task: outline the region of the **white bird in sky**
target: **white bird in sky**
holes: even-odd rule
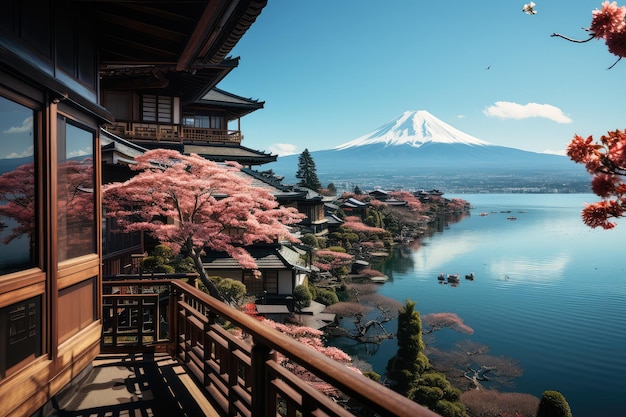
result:
[[[530,15],[533,15],[537,13],[534,9],[535,5],[534,1],[529,3],[523,5],[522,11]]]

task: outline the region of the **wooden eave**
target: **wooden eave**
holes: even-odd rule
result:
[[[77,11],[77,15],[89,22],[94,31],[99,53],[100,73],[105,89],[121,89],[138,80],[130,78],[129,71],[153,71],[147,74],[146,88],[177,88],[185,94],[180,96],[188,103],[201,98],[237,65],[237,60],[226,57],[260,14],[268,0],[71,0],[71,4]],[[178,73],[174,81],[171,77],[171,73]],[[141,89],[143,85],[135,83],[136,89]]]
[[[217,88],[212,88],[205,96],[193,103],[193,107],[203,107],[207,106],[223,108],[227,111],[228,121],[237,119],[264,107],[265,103],[249,98],[244,98]]]

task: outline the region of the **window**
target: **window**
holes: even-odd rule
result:
[[[210,127],[214,129],[222,129],[222,117],[216,116],[211,116],[210,121]]]
[[[173,108],[172,101],[172,97],[168,97],[152,95],[143,95],[142,116],[142,121],[149,121],[165,123],[172,123],[172,114]]]
[[[200,114],[187,112],[183,116],[183,124],[185,127],[208,128],[220,130],[224,129],[224,117],[219,115],[214,115]]]
[[[246,287],[247,294],[255,296],[260,296],[264,295],[263,290],[263,279],[255,277],[253,271],[244,271],[243,282]]]
[[[94,162],[93,158],[94,138],[94,133],[83,129],[66,122],[65,117],[58,117],[58,176],[57,180],[58,194],[57,204],[58,228],[58,260],[63,261],[71,258],[96,252],[95,214],[94,179]]]
[[[269,294],[278,294],[278,271],[276,270],[265,271],[264,278],[265,286],[265,290]]]
[[[36,169],[34,156],[35,134],[34,125],[35,111],[0,96],[0,254],[0,275],[33,267],[37,265],[38,241],[36,208],[37,204],[36,179]]]

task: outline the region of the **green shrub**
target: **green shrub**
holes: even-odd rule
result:
[[[318,288],[313,285],[310,283],[309,282],[308,287],[309,291],[311,295],[311,299],[314,300],[317,298],[318,292]]]
[[[236,306],[240,305],[246,293],[246,286],[242,282],[229,278],[223,278],[216,281],[216,286],[226,301],[230,304]]]
[[[318,238],[313,234],[304,234],[300,239],[303,245],[304,244],[315,248],[319,247]]]
[[[537,417],[573,417],[568,403],[563,395],[557,391],[544,391],[540,401],[536,416]]]
[[[363,375],[368,378],[376,382],[380,382],[381,380],[381,375],[373,371],[365,371],[367,372],[363,372]]]
[[[333,291],[327,289],[321,288],[317,288],[317,295],[314,300],[327,306],[338,303],[339,301],[337,294]]]
[[[301,285],[297,285],[294,289],[293,293],[295,304],[296,310],[301,310],[302,308],[309,307],[311,303],[312,297],[310,292],[307,286]]]
[[[156,256],[149,256],[142,260],[141,264],[143,272],[150,273],[174,273],[175,271],[174,267],[164,263],[163,258]]]
[[[193,273],[197,272],[193,259],[190,257],[177,257],[169,263],[174,267],[175,271],[179,273]]]
[[[344,253],[346,253],[346,249],[340,246],[331,246],[327,248],[327,250],[335,252]]]

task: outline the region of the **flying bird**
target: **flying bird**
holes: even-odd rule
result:
[[[537,12],[538,11],[534,10],[535,4],[536,3],[532,2],[523,5],[522,11],[530,15],[533,15],[537,13]]]

